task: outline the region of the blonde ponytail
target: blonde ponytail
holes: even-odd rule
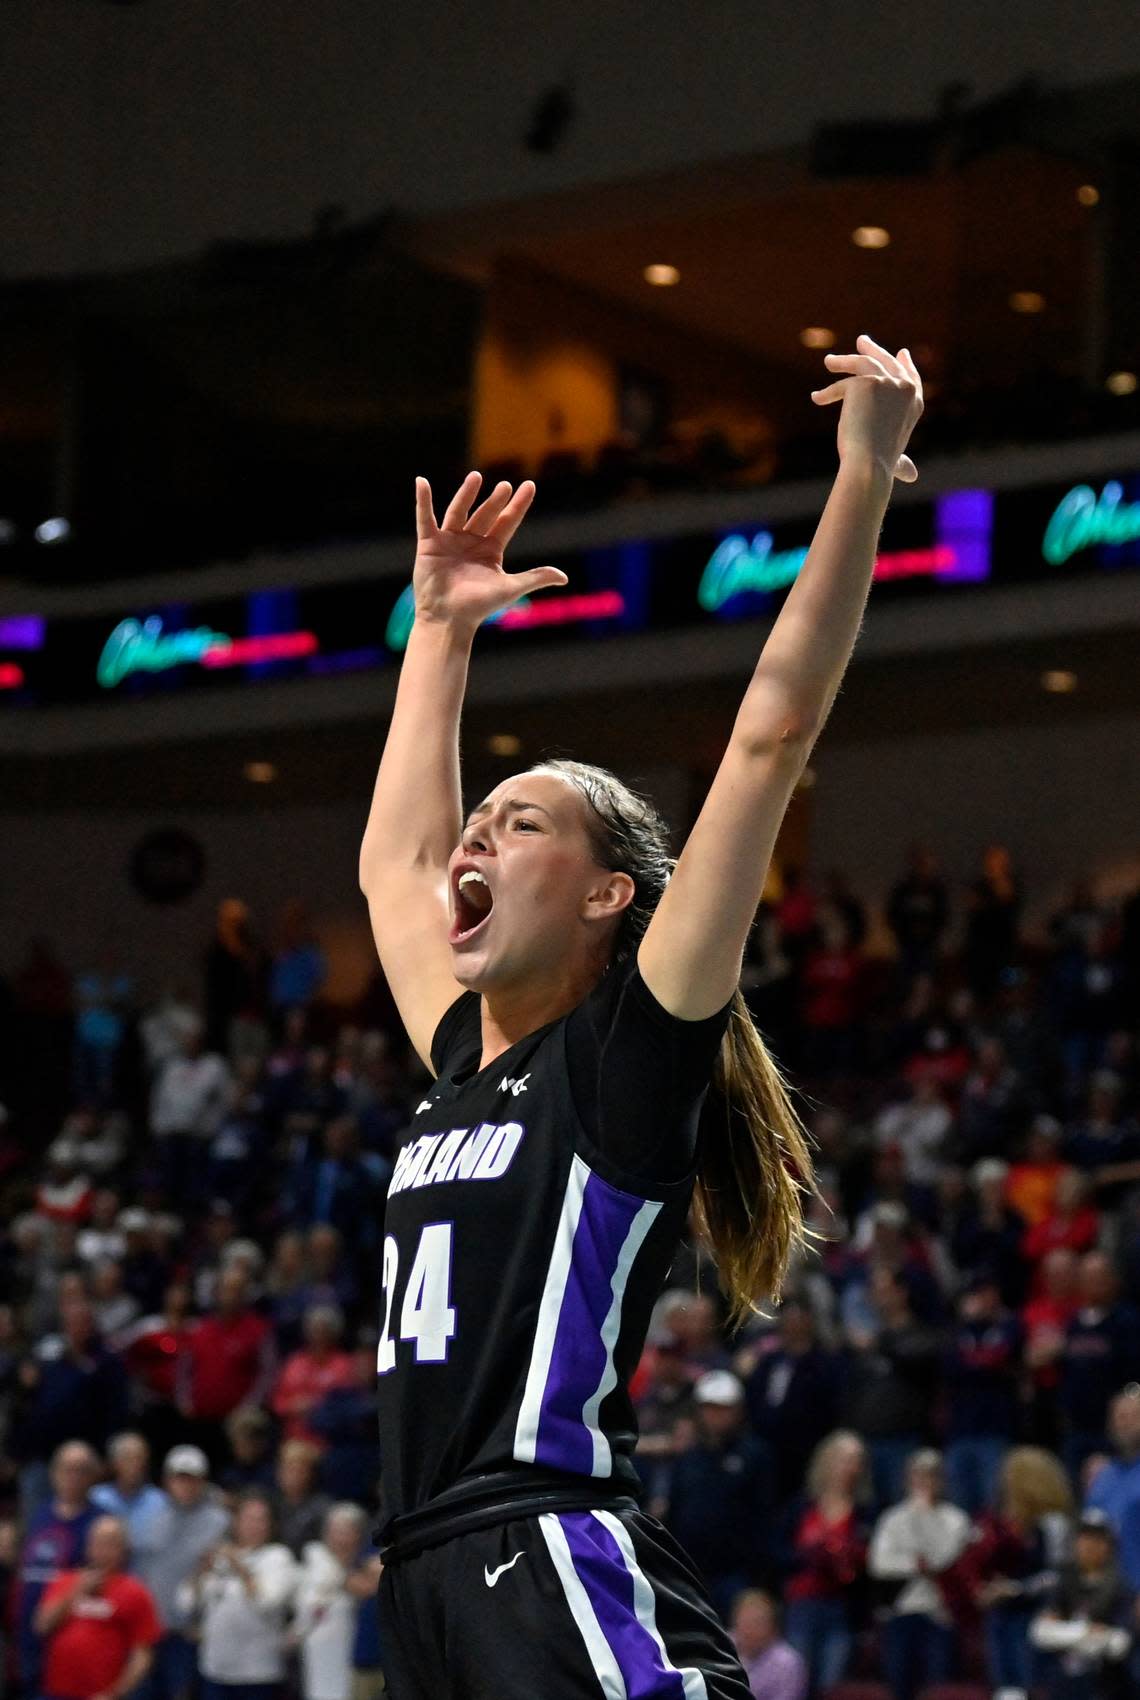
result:
[[[764,1042],[738,988],[701,1121],[699,1168],[693,1203],[698,1230],[715,1260],[734,1324],[744,1321],[763,1301],[777,1299],[791,1259],[809,1238],[804,1221],[804,1201],[816,1190],[808,1141],[783,1075]],[[654,806],[604,769],[562,758],[539,763],[531,771],[553,773],[575,785],[590,806],[589,829],[599,866],[629,872],[636,892],[623,917],[614,943],[613,960],[620,963],[636,950],[671,875],[668,827]]]
[[[740,1324],[765,1300],[777,1301],[790,1261],[808,1240],[804,1216],[805,1199],[815,1190],[812,1160],[806,1134],[778,1065],[768,1050],[738,989],[732,1001],[728,1028],[720,1050],[712,1087],[702,1117],[698,1175],[694,1197],[694,1214],[698,1231],[714,1257],[733,1323]]]

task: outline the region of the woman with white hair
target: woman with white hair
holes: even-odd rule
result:
[[[907,1494],[903,1501],[883,1513],[875,1526],[868,1555],[869,1574],[893,1594],[883,1632],[883,1658],[895,1700],[910,1700],[924,1684],[948,1681],[953,1673],[955,1642],[953,1623],[938,1578],[964,1551],[970,1539],[971,1523],[965,1512],[943,1499],[944,1481],[941,1455],[931,1448],[913,1452],[907,1464]]]
[[[306,1544],[297,1590],[292,1639],[299,1649],[303,1700],[350,1700],[358,1614],[364,1600],[372,1601],[376,1586],[375,1568],[368,1568],[365,1558],[367,1519],[364,1510],[350,1501],[333,1505],[326,1517],[321,1540]],[[364,1609],[375,1609],[374,1601]]]

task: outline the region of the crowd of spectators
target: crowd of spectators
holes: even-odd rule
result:
[[[813,1248],[793,1270],[781,1305],[729,1336],[713,1270],[696,1244],[680,1252],[634,1384],[645,1500],[684,1543],[735,1635],[757,1695],[806,1700],[855,1677],[883,1683],[894,1700],[955,1675],[1068,1700],[1109,1700],[1140,1681],[1140,1315],[1140,892],[1109,906],[1080,880],[1036,944],[1022,936],[1022,883],[1006,849],[990,846],[974,879],[956,888],[918,847],[875,918],[838,871],[818,881],[791,867],[760,912],[745,961],[744,989],[762,1031],[795,1082],[818,1155]],[[244,903],[223,904],[196,995],[174,986],[140,1009],[129,965],[110,960],[72,975],[41,940],[0,995],[10,1045],[0,1065],[0,1188],[0,1561],[9,1690],[56,1700],[118,1700],[138,1687],[151,1700],[269,1700],[287,1685],[305,1700],[371,1700],[382,1684],[370,1529],[381,1493],[374,1410],[377,1261],[393,1142],[424,1083],[379,978],[357,1011],[334,1010],[322,996],[326,965],[302,911],[291,906],[275,953],[262,947]],[[889,954],[867,946],[879,919],[894,940]]]

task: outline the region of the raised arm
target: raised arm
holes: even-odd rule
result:
[[[482,480],[473,472],[464,481],[438,525],[427,480],[416,480],[417,550],[414,574],[415,614],[360,854],[360,885],[366,897],[380,961],[406,1029],[419,1056],[430,1066],[430,1043],[441,1016],[461,991],[451,972],[447,866],[461,834],[459,726],[472,644],[480,623],[527,593],[566,582],[565,574],[549,566],[511,575],[503,570],[503,553],[534,499],[534,484],[499,484],[478,508],[471,510]]]
[[[807,557],[766,642],[738,714],[728,747],[674,874],[640,945],[639,966],[647,985],[667,1010],[684,1019],[703,1019],[724,1006],[738,985],[743,950],[787,804],[834,702],[856,640],[870,584],[880,529],[895,477],[911,483],[918,474],[904,450],[922,408],[921,381],[908,350],[894,356],[864,335],[855,354],[826,356],[831,372],[844,375],[812,396],[817,405],[842,402],[839,426],[840,469]]]

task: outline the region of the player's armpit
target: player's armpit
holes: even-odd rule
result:
[[[381,965],[402,1021],[418,1057],[431,1069],[431,1043],[441,1018],[463,991],[451,971],[446,873],[402,872],[377,873],[370,877],[366,891],[373,934]]]

